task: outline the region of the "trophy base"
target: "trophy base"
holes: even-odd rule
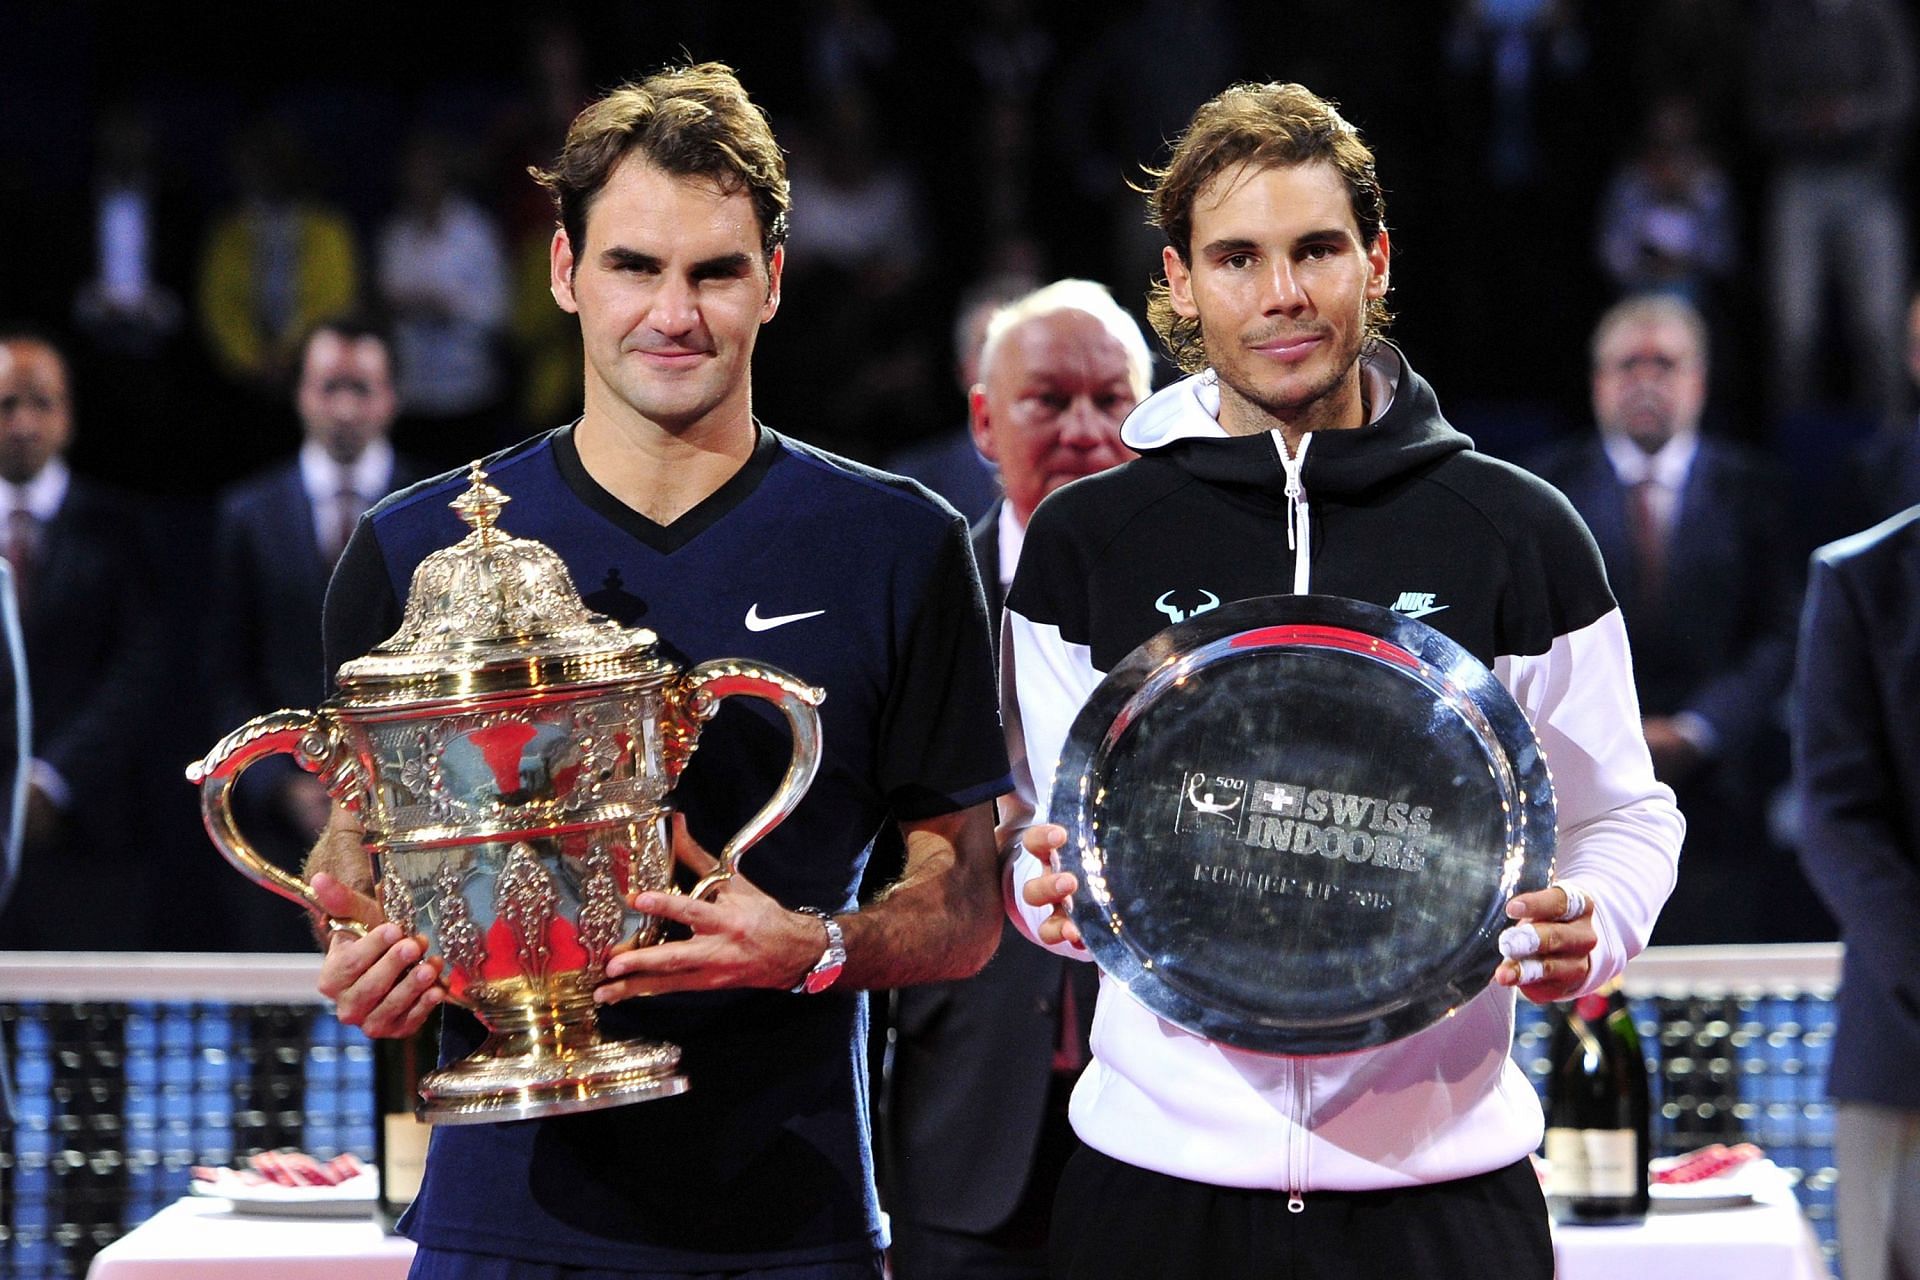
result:
[[[602,1039],[590,1017],[587,1021],[543,1022],[491,1026],[487,1041],[465,1058],[420,1080],[418,1116],[427,1123],[443,1125],[493,1123],[593,1111],[686,1092],[689,1082],[677,1070],[681,1049],[665,1042]]]

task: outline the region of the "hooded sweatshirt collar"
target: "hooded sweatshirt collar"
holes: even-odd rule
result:
[[[1361,360],[1372,418],[1363,428],[1311,432],[1303,443],[1302,481],[1309,496],[1357,493],[1392,477],[1452,453],[1472,448],[1471,440],[1445,423],[1431,387],[1413,370],[1397,347],[1382,340]],[[1271,432],[1250,436],[1230,436],[1219,423],[1220,390],[1211,368],[1170,385],[1139,404],[1123,425],[1122,438],[1136,452],[1165,459],[1199,478],[1222,485],[1268,491],[1276,498],[1284,495],[1287,477]]]

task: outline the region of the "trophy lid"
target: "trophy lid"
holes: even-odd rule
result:
[[[627,628],[586,608],[561,557],[543,542],[507,535],[496,523],[510,497],[488,483],[478,460],[471,465],[469,488],[449,504],[472,529],[460,542],[430,554],[415,568],[399,630],[362,657],[344,663],[336,673],[341,699],[349,707],[388,706],[442,698],[561,687],[672,674],[676,666],[660,654],[656,634],[645,628]]]

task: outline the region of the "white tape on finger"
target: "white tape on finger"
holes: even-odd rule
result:
[[[1522,922],[1504,930],[1498,937],[1498,947],[1502,956],[1509,959],[1520,959],[1538,954],[1542,944],[1539,934],[1531,922]]]

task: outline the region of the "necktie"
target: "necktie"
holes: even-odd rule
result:
[[[29,598],[33,564],[38,549],[39,521],[26,507],[15,507],[8,515],[6,555],[13,577],[16,596],[23,610]]]
[[[328,546],[323,551],[329,568],[338,561],[353,533],[359,518],[365,509],[364,499],[349,485],[343,485],[333,500],[333,522]]]
[[[1099,995],[1099,973],[1092,964],[1068,961],[1061,963],[1062,979],[1053,1063],[1056,1072],[1075,1073],[1090,1060],[1089,1034]]]
[[[1649,603],[1659,598],[1663,591],[1666,554],[1665,535],[1656,507],[1658,483],[1648,477],[1634,484],[1630,490],[1628,507],[1630,535],[1633,540],[1640,600]]]

